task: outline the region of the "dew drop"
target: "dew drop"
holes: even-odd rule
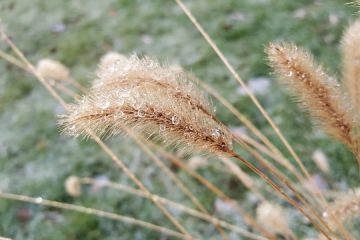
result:
[[[110,72],[112,73],[116,72],[117,68],[116,64],[112,64],[109,69]]]
[[[217,128],[214,128],[213,130],[212,128],[211,135],[212,136],[217,139],[221,136],[221,130]]]
[[[124,100],[125,99],[121,98],[116,101],[119,106],[122,106],[124,104]]]
[[[43,198],[39,197],[38,196],[35,200],[35,202],[39,204],[43,202]]]
[[[145,116],[145,112],[141,110],[139,110],[136,112],[136,116],[142,118]]]
[[[160,132],[164,132],[166,128],[164,125],[160,125],[159,128]]]
[[[171,117],[172,124],[177,125],[179,124],[180,120],[176,115],[175,115]]]
[[[231,140],[227,143],[228,148],[231,150],[233,149],[233,144]]]
[[[98,105],[98,107],[102,109],[107,109],[110,105],[110,103],[107,99],[106,101],[100,102]]]
[[[124,118],[125,114],[123,113],[125,112],[120,111],[116,112],[115,117],[118,118]]]

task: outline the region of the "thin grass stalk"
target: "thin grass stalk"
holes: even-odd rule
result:
[[[193,194],[181,181],[156,155],[145,145],[139,140],[139,136],[134,133],[128,128],[125,126],[121,126],[124,131],[137,143],[150,158],[160,169],[164,171],[167,176],[174,181],[174,182],[180,189],[192,202],[192,203],[204,213],[208,215],[210,215],[208,211]],[[224,233],[220,226],[216,225],[215,226],[224,239],[227,239],[227,237]],[[79,86],[79,89],[84,89],[84,87],[79,83],[75,80],[71,80],[75,83],[73,84]],[[75,95],[75,97],[78,98],[78,95]],[[74,96],[73,93],[69,95]]]
[[[192,23],[201,34],[208,43],[224,64],[225,66],[233,76],[240,84],[262,114],[268,122],[287,149],[300,167],[302,171],[308,179],[311,179],[310,175],[299,157],[286,139],[280,130],[271,118],[252,92],[247,86],[237,73],[233,67],[225,56],[208,34],[203,28],[191,12],[185,5],[181,0],[175,0],[178,5],[186,15]]]
[[[212,153],[218,156],[227,155],[232,156],[232,137],[228,129],[208,110],[211,106],[204,96],[187,77],[186,72],[178,72],[160,64],[154,59],[146,57],[140,60],[137,56],[133,56],[114,66],[110,66],[99,73],[99,78],[89,95],[84,97],[80,102],[72,105],[67,115],[62,116],[60,122],[64,127],[64,132],[74,136],[81,134],[87,135],[87,130],[91,129],[103,135],[115,135],[121,133],[120,125],[124,124],[135,129],[139,132],[149,136],[156,135],[171,145],[183,146]],[[290,201],[294,207],[298,208],[317,227],[319,226],[313,218],[309,215],[294,201]],[[282,189],[267,177],[266,182],[271,183],[276,191]],[[260,177],[266,176],[262,171],[256,169]],[[289,197],[283,192],[278,193],[285,197]]]
[[[0,36],[11,48],[23,63],[30,71],[45,87],[54,98],[67,110],[68,106],[62,98],[43,77],[38,74],[35,68],[27,59],[24,55],[6,34],[4,31],[0,30]],[[86,129],[87,134],[94,140],[120,169],[124,171],[127,176],[143,191],[148,194],[150,194],[150,192],[141,182],[131,171],[112,151],[101,139],[92,132]],[[150,198],[153,202],[160,210],[174,225],[177,228],[184,234],[186,235],[188,239],[194,239],[177,220],[173,217],[169,211],[160,204],[156,198]]]
[[[27,196],[8,193],[0,192],[0,198],[3,199],[18,201],[30,203],[44,206],[53,207],[59,209],[69,210],[86,214],[90,215],[94,215],[100,217],[123,222],[129,224],[137,225],[163,234],[181,239],[188,239],[187,236],[179,232],[174,231],[170,229],[147,222],[130,217],[109,212],[77,205],[48,200],[41,198],[35,198]]]
[[[191,12],[184,4],[181,0],[175,0],[178,5],[183,11],[192,23],[201,34],[221,60],[229,71],[233,76],[240,84],[244,89],[259,110],[268,122],[284,145],[295,160],[301,169],[301,170],[309,181],[311,177],[309,173],[299,157],[295,151],[291,146],[284,136],[280,130],[271,118],[252,92],[245,83],[240,77],[227,59],[215,43],[210,37],[200,24],[195,17]],[[319,194],[324,201],[325,199],[320,191]]]
[[[240,143],[244,142],[252,146],[255,151],[255,148],[257,152],[261,152],[262,153],[270,158],[274,159],[277,163],[283,162],[284,163],[288,163],[286,159],[278,155],[276,155],[263,145],[247,135],[247,134],[238,133],[234,133],[234,140],[238,143]],[[290,171],[290,173],[294,175],[299,182],[304,182],[305,178],[301,175],[299,173],[294,167],[293,169],[293,165],[288,165],[288,167],[283,166],[285,165],[280,164]]]
[[[125,126],[122,126],[122,129],[135,141],[137,145],[141,147],[143,150],[152,160],[179,188],[191,201],[200,211],[208,215],[210,215],[208,211],[194,195],[183,183],[158,157],[141,141],[137,135],[133,133],[130,129]],[[220,226],[219,225],[215,225],[216,229],[218,230],[221,235],[223,239],[227,239],[227,237]]]
[[[198,218],[215,225],[219,225],[222,227],[239,234],[250,239],[259,240],[264,240],[265,238],[247,231],[237,226],[215,217],[198,211],[192,208],[190,208],[182,204],[175,202],[163,197],[157,195],[153,195],[159,199],[159,201],[169,206],[185,212],[186,213],[194,217]],[[106,182],[101,185],[104,187],[112,188],[113,189],[123,191],[127,193],[146,198],[149,198],[149,196],[138,190],[122,184],[111,182]],[[87,178],[79,178],[80,182],[84,184],[96,185],[97,184],[95,179]]]
[[[255,150],[259,148],[254,149],[254,148],[250,146],[252,144],[241,138],[236,138],[237,139],[235,141],[239,144],[245,149],[254,157],[258,160],[258,162],[262,163],[263,166],[266,165],[279,175],[281,176],[288,181],[290,185],[294,186],[296,183],[290,179],[279,170],[270,162]],[[302,187],[301,189],[297,190],[294,190],[294,192],[298,192],[303,194],[308,199],[309,203],[320,205],[321,209],[325,209],[319,202],[315,200],[311,194],[313,193],[309,191],[300,192],[304,190]],[[295,187],[291,187],[293,188],[295,189]]]
[[[82,93],[87,93],[87,89],[79,83],[79,82],[72,78],[68,78],[70,79],[65,79],[65,81],[69,82],[71,84]]]
[[[250,120],[233,106],[232,107],[231,103],[222,96],[214,89],[203,81],[199,79],[198,78],[198,82],[200,86],[201,86],[208,92],[213,96],[224,106],[242,123],[260,139],[267,147],[273,154],[273,156],[279,156],[273,159],[277,161],[291,172],[296,172],[296,170],[289,160],[288,162],[276,146],[274,146],[268,138],[263,134],[259,130]]]
[[[0,58],[2,58],[12,64],[27,72],[30,72],[30,69],[29,69],[20,61],[11,55],[1,50],[0,51]],[[53,84],[50,82],[53,86],[55,86],[60,90],[66,93],[70,96],[76,99],[78,99],[80,96],[76,93],[65,86],[61,85]],[[71,78],[63,80],[68,82],[83,93],[85,93],[87,92],[86,88],[76,81],[74,79]]]
[[[135,139],[143,141],[147,142],[150,146],[157,150],[161,150],[162,154],[167,156],[175,164],[189,173],[190,170],[190,175],[194,176],[199,180],[200,178],[200,182],[203,183],[205,182],[205,186],[214,193],[220,197],[224,200],[234,202],[234,200],[233,200],[228,197],[222,192],[209,182],[205,179],[195,172],[191,170],[173,155],[169,154],[161,149],[158,145],[154,144],[150,141],[144,138],[143,138],[139,135],[137,135]],[[235,208],[239,211],[241,215],[244,215],[245,221],[256,229],[263,233],[263,234],[271,239],[274,239],[274,236],[272,236],[259,226],[256,224],[255,220],[250,217],[250,215],[245,214],[244,210],[239,208],[239,204],[238,206],[237,203]],[[123,126],[125,131],[126,130],[129,134],[131,132],[129,128],[128,130],[125,126]],[[139,146],[141,143],[138,142]],[[207,211],[206,208],[205,211]]]
[[[2,58],[12,64],[26,71],[28,71],[26,67],[20,62],[22,61],[20,61],[14,57],[12,55],[8,54],[0,49],[0,58]]]
[[[334,234],[333,230],[329,227],[327,222],[323,220],[319,214],[315,211],[313,211],[311,206],[309,204],[304,198],[298,190],[294,187],[294,183],[290,180],[280,171],[276,168],[270,163],[269,163],[260,155],[245,143],[244,143],[243,147],[249,151],[260,163],[261,165],[271,172],[286,185],[300,202],[304,204],[319,221],[322,224],[333,234]],[[337,216],[331,213],[330,212],[329,216],[334,222],[338,224],[339,229],[346,238],[347,239],[353,239],[350,234],[341,224],[337,219]],[[329,204],[324,200],[322,203],[323,203],[325,207],[320,207],[325,210],[330,208]],[[323,195],[317,187],[314,192],[319,196],[320,192],[322,197]],[[311,201],[309,202],[313,202],[311,197],[307,194],[304,195]],[[309,193],[311,194],[310,190]]]
[[[56,82],[52,83],[50,83],[53,87],[66,94],[74,99],[80,99],[80,97],[77,93],[72,90],[61,84],[56,84]]]
[[[303,197],[300,192],[296,190],[296,189],[293,185],[295,184],[289,179],[280,171],[270,163],[246,143],[240,141],[241,146],[245,148],[252,156],[254,156],[261,165],[270,172],[278,179],[284,184],[288,187],[288,188],[300,202],[304,204],[304,205],[322,224],[326,226],[326,224],[322,219],[320,215],[315,211],[313,209],[309,204]]]
[[[140,136],[139,136],[147,145],[157,151],[161,155],[166,158],[170,161],[175,165],[180,168],[186,172],[192,177],[194,178],[209,190],[221,199],[227,202],[230,202],[233,207],[238,211],[240,215],[244,217],[245,222],[250,226],[251,226],[259,232],[270,239],[275,239],[275,237],[273,236],[260,226],[256,222],[254,218],[250,215],[233,199],[228,196],[216,186],[195,171],[191,169],[178,158],[172,154],[164,150],[163,148],[156,144]]]
[[[102,147],[104,151],[108,153],[108,154],[111,153],[111,149],[109,153],[109,149],[106,148],[106,145],[102,144],[100,143],[102,143],[100,139],[95,135],[92,132],[88,131],[86,132],[88,133],[90,137],[94,138],[97,143],[98,141],[98,144]],[[115,160],[116,158],[116,156],[112,156],[112,159]],[[160,209],[162,208],[157,204],[159,203],[154,200],[154,203],[155,201]],[[166,216],[166,209],[164,209],[164,213]],[[125,171],[126,173],[126,169],[122,169]],[[139,187],[142,188],[141,184]],[[171,218],[171,214],[170,216],[167,217]],[[175,226],[177,225],[173,222]],[[117,161],[118,165],[119,165],[119,161],[118,163]],[[122,164],[120,164],[120,168],[121,166]],[[260,175],[258,176],[262,176],[264,175]],[[301,211],[304,213],[306,212]],[[309,215],[304,215],[307,216]],[[120,162],[121,163],[121,160]],[[131,175],[130,176],[131,178]],[[135,182],[136,184],[136,181]]]
[[[245,215],[245,221],[250,225],[254,226],[254,228],[259,230],[259,228],[261,233],[262,231],[264,235],[269,237],[271,239],[275,238],[268,233],[267,233],[256,224],[255,220],[250,217],[251,216],[245,214],[243,209],[239,209],[241,208],[236,204],[236,208],[240,213],[241,215]],[[227,197],[226,197],[224,193],[219,194],[220,190],[218,188],[216,191],[212,190],[216,187],[210,183],[199,175],[197,175],[197,178],[202,180],[199,182],[207,182],[206,186],[213,192],[219,196],[224,200],[229,201],[235,201]],[[64,89],[59,89],[62,90],[67,94],[74,98],[78,98],[80,96],[79,95],[72,93],[68,91],[64,91]],[[180,161],[179,159],[175,164],[184,169],[185,164],[184,166]],[[17,66],[22,68],[23,69],[28,71],[24,65],[20,62],[19,61]],[[153,147],[154,145],[156,149],[159,149],[157,145],[153,144],[152,145]],[[185,172],[186,171],[190,170],[187,168],[185,168]],[[195,173],[194,171],[192,175],[196,174]],[[79,83],[76,84],[78,84],[82,87]],[[57,86],[55,83],[55,87]],[[152,142],[147,141],[150,143]]]
[[[220,189],[214,191],[214,186],[213,184],[211,188],[210,186],[210,190],[215,193],[219,196],[223,198],[223,199],[228,201],[232,201],[230,198],[226,197],[224,198],[224,194],[219,194]],[[249,220],[249,217],[251,216],[245,216],[246,221],[252,225],[256,225],[255,222],[255,220]],[[75,97],[78,98],[79,96],[74,94],[68,91],[64,91],[64,89],[59,89],[62,90],[69,95],[75,98]],[[179,164],[179,162],[175,163],[180,167],[184,168],[184,166],[183,164]],[[267,233],[263,232],[263,233],[271,238],[274,238]],[[19,64],[18,66],[20,67],[20,66],[24,69],[26,69],[23,65]],[[235,166],[233,165],[229,165],[227,160],[227,162],[225,162],[231,169],[231,166]],[[259,197],[262,199],[264,199],[265,198],[258,193]],[[201,179],[201,182],[208,181],[205,179]],[[244,211],[242,210],[240,211],[243,216],[244,212]],[[255,228],[259,229],[259,226],[255,226]],[[209,186],[209,183],[207,183],[206,186]],[[197,178],[199,179],[199,174]],[[253,192],[257,192],[259,191],[255,191]],[[191,174],[194,175],[194,174],[195,173]],[[237,174],[238,176],[240,175],[238,174]],[[57,86],[56,84],[55,87]],[[260,230],[263,231],[265,230]],[[155,146],[154,144],[153,146]],[[186,171],[186,168],[185,169]],[[240,178],[241,180],[241,177]]]
[[[288,196],[281,187],[280,187],[261,171],[256,167],[252,164],[244,159],[236,153],[232,151],[227,152],[231,158],[232,157],[240,161],[241,162],[255,173],[274,189],[281,196],[293,206],[301,212],[327,239],[331,240],[331,239],[328,234],[322,227],[322,226],[311,217],[299,204]],[[326,229],[331,232],[331,229],[325,224],[324,224]],[[320,217],[320,221],[322,221],[321,219]],[[285,183],[287,186],[286,182]]]
[[[229,171],[237,177],[247,189],[255,194],[262,202],[266,201],[266,199],[264,195],[259,190],[255,185],[254,187],[254,183],[250,177],[237,165],[228,158],[226,157],[220,157],[220,159],[229,170]]]
[[[99,137],[92,133],[92,132],[88,131],[88,133],[99,145],[115,163],[118,166],[122,169],[139,188],[147,194],[150,194],[150,192],[131,171],[131,170],[127,168],[125,164],[114,154],[111,150]],[[185,230],[185,229],[171,214],[168,210],[162,206],[159,202],[157,198],[150,198],[153,202],[164,214],[178,229],[190,239],[194,238]]]
[[[311,195],[305,194],[310,203],[306,201],[299,191],[294,187],[294,183],[289,179],[280,171],[276,168],[259,154],[244,142],[240,140],[240,144],[256,158],[260,163],[264,167],[271,172],[287,186],[295,196],[298,199],[309,209],[313,208],[308,204],[314,202],[311,196],[312,193],[309,191],[307,192]],[[352,239],[350,234],[341,224],[337,219],[337,215],[330,213],[328,217],[334,221],[334,222],[338,224],[338,228],[347,239]],[[328,230],[333,233],[332,229],[328,226],[327,222],[323,220],[319,214],[315,211],[311,210],[312,214],[319,220],[319,222],[326,226]],[[324,200],[322,202],[325,207],[320,206],[323,209],[329,209],[330,205]],[[315,192],[319,197],[320,191],[317,187]],[[323,194],[320,195],[323,196]],[[318,203],[320,202],[315,202]]]
[[[188,196],[192,203],[204,213],[210,216],[208,211],[207,210],[192,193],[181,181],[165,164],[163,164],[161,160],[147,147],[139,140],[139,136],[136,136],[131,130],[124,126],[123,125],[123,129],[136,143],[136,144],[140,146],[143,150],[155,163],[159,168],[163,170],[168,177],[174,181],[174,182],[186,196]],[[219,225],[215,225],[215,226],[224,239],[228,239]],[[74,95],[73,94],[69,94],[69,92],[64,92],[66,93],[74,97]]]
[[[307,51],[298,47],[293,44],[284,43],[278,44],[273,43],[268,47],[267,52],[269,57],[270,63],[280,78],[288,87],[293,94],[298,97],[300,103],[313,117],[318,119],[321,126],[329,133],[341,141],[353,150],[353,153],[357,156],[356,148],[358,143],[353,137],[352,132],[354,128],[354,121],[353,117],[348,115],[348,111],[344,102],[344,97],[336,80],[325,72],[321,66],[317,64],[312,55]],[[346,239],[352,239],[347,230],[339,222],[339,229]],[[324,196],[320,194],[320,200],[327,206]],[[336,222],[336,216],[334,218]]]
[[[345,90],[349,96],[349,100],[352,107],[350,113],[356,116],[357,121],[359,119],[359,115],[360,97],[359,99],[360,91],[360,72],[359,68],[360,58],[360,52],[358,47],[360,43],[360,37],[359,33],[360,27],[360,19],[358,19],[349,26],[346,30],[341,41],[342,65],[342,84]]]

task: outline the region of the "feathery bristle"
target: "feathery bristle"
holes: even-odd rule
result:
[[[60,122],[64,127],[65,132],[72,135],[86,134],[88,129],[100,135],[115,135],[121,133],[123,125],[129,127],[148,136],[160,136],[167,144],[184,146],[188,148],[199,147],[203,150],[212,151],[221,151],[231,148],[231,136],[226,127],[216,120],[210,105],[205,95],[198,89],[185,72],[174,71],[169,67],[160,65],[155,59],[147,57],[141,59],[136,56],[125,58],[99,70],[98,77],[88,95],[83,97],[78,103],[71,106],[68,115],[62,117]]]
[[[70,78],[70,74],[68,69],[61,63],[57,61],[50,59],[41,59],[37,64],[37,70],[39,74],[43,77],[47,79],[56,80],[66,80]]]
[[[359,119],[360,115],[360,68],[360,48],[359,50],[360,42],[360,20],[357,20],[352,24],[348,27],[343,37],[341,46],[343,58],[343,84],[346,90],[349,95],[349,99],[351,103],[353,111],[351,113]]]
[[[316,64],[310,53],[291,44],[281,43],[283,44],[270,44],[267,50],[271,66],[282,82],[286,84],[291,92],[296,96],[302,105],[313,117],[317,119],[320,125],[329,133],[351,147],[353,147],[351,132],[353,128],[354,119],[350,119],[348,112],[350,109],[344,103],[344,96],[341,94],[340,87],[336,80],[325,73],[321,66]]]

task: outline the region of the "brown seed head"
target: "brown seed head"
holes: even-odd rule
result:
[[[351,109],[345,104],[347,101],[340,91],[340,87],[336,80],[328,75],[320,66],[316,64],[310,53],[292,44],[280,43],[282,44],[271,44],[267,49],[267,53],[269,57],[270,64],[275,71],[282,83],[288,86],[289,90],[295,95],[301,104],[318,122],[325,130],[352,148],[353,144],[351,133],[353,126],[354,120],[350,118],[348,113]]]

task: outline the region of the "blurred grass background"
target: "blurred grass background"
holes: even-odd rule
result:
[[[18,46],[34,64],[42,58],[48,57],[61,61],[70,68],[74,78],[86,85],[90,85],[100,57],[108,51],[116,51],[126,54],[136,53],[156,56],[163,61],[179,64],[213,86],[250,119],[287,154],[264,120],[246,95],[242,94],[238,83],[231,77],[217,57],[173,1],[158,0],[148,1],[118,0],[98,1],[76,0],[70,1],[48,0],[1,0],[0,7],[2,23]],[[311,50],[330,72],[339,76],[341,62],[338,47],[343,28],[356,17],[356,8],[338,0],[221,0],[207,1],[185,1],[234,66],[242,78],[255,85],[266,82],[257,96],[314,175],[319,172],[310,158],[316,149],[321,149],[328,156],[332,170],[330,175],[322,176],[331,188],[344,190],[355,186],[359,181],[355,160],[345,147],[329,138],[313,125],[307,116],[274,80],[266,63],[264,48],[268,42],[281,40],[292,41]],[[145,200],[108,190],[95,192],[88,188],[80,198],[72,198],[67,195],[63,187],[65,179],[71,175],[93,177],[105,176],[112,180],[132,185],[123,173],[114,168],[111,162],[93,142],[77,140],[60,135],[55,116],[64,111],[34,78],[11,65],[0,60],[0,190],[90,206],[133,216],[166,226],[170,226],[157,209]],[[17,239],[160,239],[158,234],[139,228],[89,216],[21,203],[0,200],[0,234]],[[117,137],[106,141],[111,147],[145,183],[154,192],[183,203],[188,203],[180,193],[174,192],[172,184],[129,139]],[[206,165],[198,169],[200,173],[251,209],[241,185],[217,163],[215,159],[210,159]],[[214,211],[215,197],[181,171],[176,170],[178,174],[210,210]],[[188,228],[201,232],[206,239],[214,238],[214,228],[175,212]],[[219,118],[234,128],[241,127],[240,123],[214,100]],[[21,216],[24,212],[30,215],[25,219]],[[0,48],[9,51],[2,42]]]

